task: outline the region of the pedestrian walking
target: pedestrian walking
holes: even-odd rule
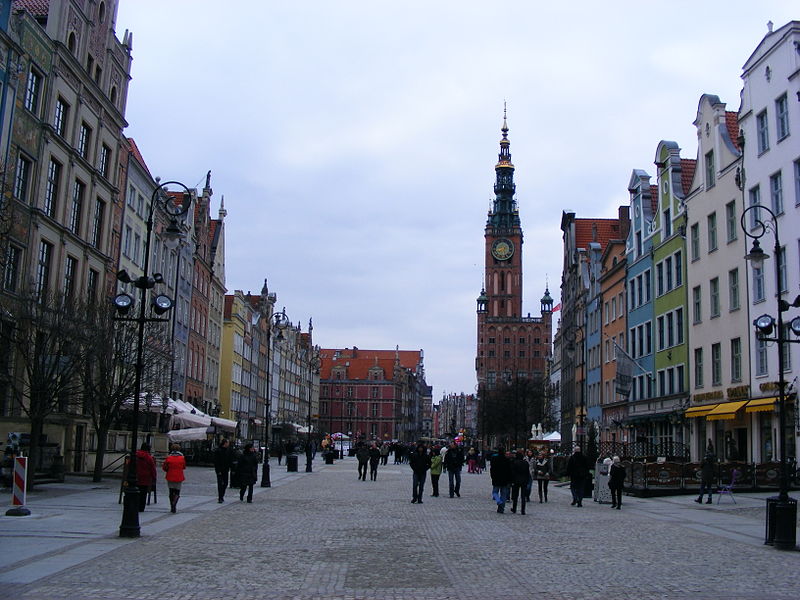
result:
[[[582,501],[585,489],[586,481],[590,474],[588,462],[581,450],[580,446],[575,446],[572,455],[569,459],[567,465],[567,474],[570,478],[570,489],[573,497],[572,506],[582,507]]]
[[[247,443],[244,447],[242,455],[239,458],[237,465],[237,473],[240,485],[239,491],[240,501],[244,501],[245,493],[247,493],[247,502],[252,504],[253,491],[253,487],[257,479],[258,458],[252,443]]]
[[[218,503],[223,503],[226,490],[228,486],[230,471],[233,459],[229,444],[229,440],[223,438],[214,453],[213,462],[217,480],[218,498]]]
[[[715,462],[713,453],[707,451],[700,465],[701,479],[700,496],[694,501],[701,504],[703,497],[706,492],[708,495],[707,504],[712,504],[712,500],[714,479]],[[708,445],[711,446],[710,440]]]
[[[443,468],[443,458],[439,447],[437,445],[433,450],[431,456],[430,476],[432,491],[431,497],[439,497],[439,481]]]
[[[380,451],[381,465],[386,466],[388,462],[388,456],[390,451],[390,447],[388,443],[384,442],[380,447]]]
[[[468,469],[468,473],[477,473],[477,455],[475,449],[471,446],[467,452],[466,459]]]
[[[276,452],[278,464],[280,467],[284,452],[283,447],[283,442],[279,442],[277,445]]]
[[[422,497],[424,489],[424,484],[427,473],[431,465],[431,458],[429,457],[423,444],[418,444],[416,448],[415,452],[409,456],[409,464],[412,470],[412,499],[411,503],[423,503]]]
[[[359,442],[356,452],[356,456],[358,463],[358,480],[366,481],[369,458],[370,456],[369,449],[363,442]]]
[[[511,464],[506,455],[504,447],[497,447],[496,451],[490,458],[490,476],[492,484],[492,496],[497,505],[497,513],[504,513],[505,505],[509,498],[510,488],[512,480]]]
[[[146,506],[148,495],[152,488],[156,485],[157,473],[155,461],[150,452],[150,445],[144,441],[136,453],[136,483],[139,491],[138,496],[138,506],[139,512],[143,512]]]
[[[612,499],[611,508],[621,509],[621,502],[624,483],[626,474],[625,469],[621,464],[619,456],[613,456],[612,463],[610,469],[610,474],[608,486],[611,491]]]
[[[525,460],[525,454],[519,449],[511,463],[512,484],[511,493],[512,505],[511,512],[516,514],[518,499],[521,495],[521,514],[525,516],[526,500],[526,490],[528,489],[531,479],[529,462]]]
[[[170,452],[162,464],[162,468],[166,473],[165,477],[168,484],[170,505],[172,513],[176,513],[176,508],[180,495],[182,483],[185,479],[184,473],[186,466],[185,458],[181,451],[179,443],[172,443],[170,446]]]
[[[377,477],[378,467],[381,460],[381,454],[380,450],[377,445],[374,441],[369,449],[369,457],[370,479],[372,481],[376,481]]]
[[[533,462],[538,489],[539,503],[548,502],[548,487],[552,469],[551,459],[546,450],[543,450]]]
[[[444,467],[448,471],[449,497],[452,498],[455,496],[460,497],[461,473],[465,459],[463,451],[455,442],[451,442],[443,461]]]

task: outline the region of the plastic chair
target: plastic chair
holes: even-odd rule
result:
[[[733,494],[733,489],[740,474],[739,469],[734,469],[731,474],[731,480],[729,484],[721,486],[718,491],[717,505],[719,504],[721,499],[723,495],[727,495],[736,503],[735,498]]]

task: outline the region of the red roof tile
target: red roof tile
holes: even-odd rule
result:
[[[350,380],[368,380],[369,369],[377,365],[383,369],[386,377],[390,379],[394,368],[396,354],[399,358],[401,366],[415,372],[422,360],[420,351],[390,350],[366,350],[355,348],[347,348],[343,349],[320,349],[321,366],[320,371],[320,379],[331,379],[332,367],[347,364],[347,375]],[[334,355],[338,352],[338,358],[334,360]]]
[[[128,142],[130,151],[135,159],[141,166],[151,178],[153,178],[142,155],[138,147],[138,146],[133,138],[126,138]]]
[[[651,210],[653,215],[658,214],[659,194],[658,185],[650,185],[651,203]]]
[[[589,243],[596,242],[600,244],[601,250],[604,250],[609,240],[621,238],[620,224],[618,219],[593,219],[585,218],[583,219],[575,219],[575,238],[576,248],[588,248]]]
[[[739,131],[738,118],[738,112],[734,111],[726,111],[725,115],[726,117],[726,125],[729,136],[737,150],[741,150],[738,140]]]
[[[14,0],[12,7],[15,9],[24,9],[35,16],[48,16],[50,0]]]
[[[696,159],[681,159],[681,165],[682,169],[681,174],[681,182],[683,195],[686,196],[690,191],[697,163]]]

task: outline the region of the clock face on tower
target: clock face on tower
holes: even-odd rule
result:
[[[503,238],[495,240],[492,245],[491,252],[494,257],[499,260],[507,260],[511,258],[514,252],[514,245],[510,240]]]

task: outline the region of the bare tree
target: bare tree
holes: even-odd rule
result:
[[[40,461],[40,444],[45,423],[53,413],[69,413],[77,404],[80,398],[80,372],[85,361],[86,337],[88,329],[85,307],[60,294],[39,294],[29,292],[13,297],[3,297],[0,301],[0,312],[3,322],[0,328],[0,345],[6,345],[9,356],[7,383],[13,402],[29,419],[31,427],[29,457],[30,470],[34,472]],[[34,479],[32,475],[28,480],[28,488],[33,489]]]
[[[128,323],[114,321],[115,312],[110,302],[94,306],[91,310],[93,329],[82,374],[83,389],[86,400],[85,404],[97,438],[96,456],[93,471],[93,482],[101,481],[107,445],[108,433],[120,416],[120,411],[125,403],[135,396],[137,330]],[[164,380],[164,363],[168,368],[170,361],[164,341],[159,336],[164,328],[147,323],[143,370],[145,374],[143,388],[148,391],[166,390],[167,384]],[[145,402],[145,420],[149,423],[150,404]]]
[[[541,379],[515,378],[501,387],[483,390],[480,407],[480,418],[484,434],[506,444],[525,445],[532,423],[542,422],[547,411],[547,399]]]

